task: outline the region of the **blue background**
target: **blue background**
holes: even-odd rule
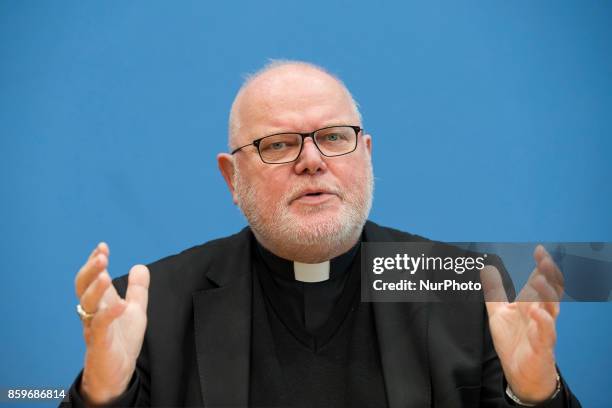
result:
[[[68,386],[82,365],[83,351],[80,324],[74,312],[73,277],[93,246],[102,239],[111,244],[111,275],[124,275],[132,264],[148,262],[202,242],[237,231],[246,223],[233,204],[216,166],[215,153],[225,150],[228,109],[245,73],[255,71],[270,58],[302,59],[321,64],[342,77],[360,103],[366,129],[373,135],[376,188],[372,220],[442,241],[612,241],[612,3],[604,1],[524,1],[330,2],[317,0],[305,2],[81,2],[0,1],[0,160],[2,284],[0,290],[1,341],[0,386]],[[612,345],[611,303],[562,304],[557,352],[562,372],[585,406],[601,407],[608,400]]]

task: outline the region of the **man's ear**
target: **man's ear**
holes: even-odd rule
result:
[[[234,183],[234,176],[235,170],[234,165],[233,156],[227,153],[219,153],[217,156],[218,167],[231,193],[234,204],[238,204]]]
[[[370,155],[371,155],[372,151],[372,139],[371,135],[367,134],[366,133],[363,137],[364,142],[367,150]]]

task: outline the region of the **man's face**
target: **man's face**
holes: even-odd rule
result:
[[[277,254],[306,262],[337,255],[349,249],[356,241],[369,212],[372,196],[371,140],[369,136],[359,134],[356,151],[343,156],[326,157],[321,154],[310,137],[305,140],[301,154],[295,162],[283,164],[265,164],[260,158],[254,146],[247,147],[235,155],[234,197],[259,240]],[[333,78],[319,72],[298,70],[290,71],[282,70],[278,73],[269,72],[249,85],[241,97],[238,112],[240,127],[233,147],[244,145],[255,139],[278,132],[309,132],[332,125],[360,125],[359,119],[347,94]],[[304,255],[306,248],[314,254]]]

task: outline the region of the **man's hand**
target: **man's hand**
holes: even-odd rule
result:
[[[109,247],[101,242],[94,250],[76,276],[75,281],[76,294],[85,313],[93,314],[92,318],[83,321],[83,331],[86,347],[85,362],[80,391],[87,402],[95,405],[108,403],[126,390],[135,369],[136,361],[142,346],[147,319],[146,314],[149,282],[150,278],[148,269],[142,265],[136,265],[130,270],[126,298],[122,299],[117,292],[106,269],[108,264]]]
[[[486,266],[481,273],[491,333],[495,349],[500,359],[504,374],[512,391],[522,401],[528,403],[537,403],[549,399],[556,389],[557,375],[555,364],[554,349],[556,341],[556,319],[559,313],[559,302],[563,292],[563,276],[554,262],[543,246],[538,245],[534,252],[536,266],[525,285],[513,303],[508,303],[499,273],[495,267]]]

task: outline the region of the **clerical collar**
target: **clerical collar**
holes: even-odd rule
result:
[[[280,257],[274,254],[265,248],[256,240],[256,246],[263,260],[266,264],[270,271],[284,279],[308,283],[316,283],[338,278],[343,275],[348,269],[354,257],[361,242],[361,239],[347,252],[328,261],[315,264],[309,264],[291,261]]]

